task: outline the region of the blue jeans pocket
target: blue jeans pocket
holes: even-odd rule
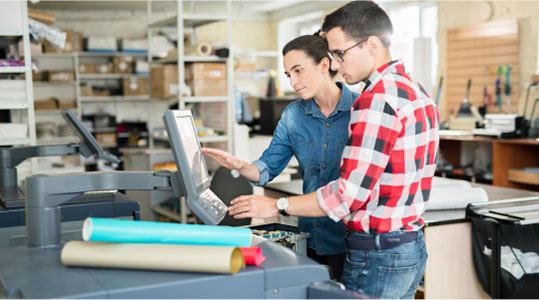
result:
[[[416,276],[420,264],[413,264],[415,265],[404,267],[378,267],[378,272],[375,298],[388,298],[397,299],[403,297],[408,291],[412,285]]]
[[[344,265],[343,272],[341,276],[341,282],[345,285],[347,289],[357,291],[360,287],[364,286],[366,275],[366,263],[364,262],[353,261],[350,256],[350,251],[346,256],[345,264]]]

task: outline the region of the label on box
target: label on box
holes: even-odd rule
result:
[[[222,77],[222,72],[217,70],[213,70],[215,71],[209,71],[208,73],[209,77],[214,78],[218,78]]]
[[[178,93],[179,87],[178,89],[178,84],[171,84],[169,87],[169,94],[172,95],[177,95]]]

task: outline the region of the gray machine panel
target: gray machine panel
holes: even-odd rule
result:
[[[27,298],[229,298],[306,298],[308,294],[308,287],[315,282],[329,281],[329,274],[327,269],[304,256],[300,255],[285,247],[258,237],[254,237],[254,245],[262,248],[264,254],[267,258],[260,267],[249,266],[232,275],[196,273],[153,271],[68,267],[62,265],[60,261],[61,248],[45,249],[18,247],[3,249],[0,258],[0,298],[4,298],[8,295],[17,295]]]

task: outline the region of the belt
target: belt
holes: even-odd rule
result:
[[[409,232],[404,232],[399,235],[380,235],[380,249],[390,249],[417,239],[418,235],[418,231],[413,231]],[[358,250],[376,250],[375,236],[364,236],[347,234],[345,237],[345,241],[346,245],[349,249]]]

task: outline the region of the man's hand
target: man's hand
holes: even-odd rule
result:
[[[240,159],[233,155],[221,150],[209,148],[202,148],[203,154],[213,158],[214,159],[221,165],[229,169],[240,169],[244,166],[244,162]]]
[[[232,200],[230,204],[229,212],[235,219],[253,217],[258,218],[268,218],[276,216],[279,214],[276,203],[277,203],[277,199],[270,198],[258,195],[251,194],[253,195],[246,195],[240,196]]]

